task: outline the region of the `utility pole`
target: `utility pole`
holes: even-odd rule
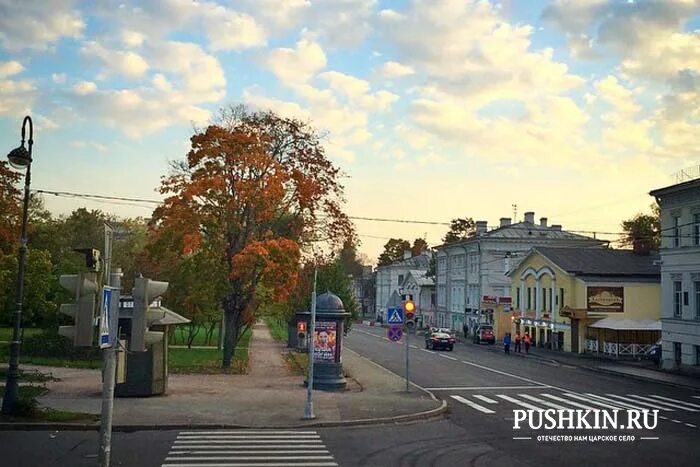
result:
[[[308,420],[315,419],[313,408],[313,402],[312,398],[313,392],[314,366],[313,367],[314,353],[314,341],[315,331],[316,309],[316,296],[317,274],[317,269],[315,266],[314,271],[314,275],[313,288],[311,302],[311,314],[308,338],[308,363],[307,392],[307,397],[304,415],[303,418]]]
[[[410,392],[409,381],[409,339],[411,327],[406,325],[405,342],[405,378],[406,392]]]

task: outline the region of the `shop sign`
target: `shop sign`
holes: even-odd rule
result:
[[[588,311],[605,313],[618,312],[620,313],[624,311],[624,287],[587,287],[587,297]]]

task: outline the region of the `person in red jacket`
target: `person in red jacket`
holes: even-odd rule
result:
[[[531,339],[529,335],[529,333],[525,333],[523,340],[526,354],[529,353],[529,349],[531,344]]]

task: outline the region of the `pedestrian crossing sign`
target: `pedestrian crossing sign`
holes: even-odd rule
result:
[[[387,315],[387,324],[403,324],[404,322],[403,309],[396,307],[389,307]]]

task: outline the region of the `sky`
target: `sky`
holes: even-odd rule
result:
[[[9,150],[19,143],[22,116],[32,114],[35,124],[32,188],[160,200],[157,188],[171,161],[185,157],[194,129],[211,121],[221,108],[241,103],[303,119],[327,135],[324,143],[330,159],[342,169],[349,216],[434,221],[437,225],[355,221],[363,253],[375,260],[389,237],[426,238],[430,245],[440,244],[450,218],[471,217],[497,227],[500,217],[522,217],[527,210],[573,231],[619,232],[621,220],[651,209],[650,190],[674,183],[673,173],[700,164],[700,0],[628,1],[592,0],[545,1],[399,0],[249,0],[215,1],[166,0],[110,1],[49,0],[42,2],[0,0],[0,142]],[[126,202],[119,204],[46,195],[47,208],[59,215],[81,206],[109,211],[121,216],[149,216],[153,205]]]

